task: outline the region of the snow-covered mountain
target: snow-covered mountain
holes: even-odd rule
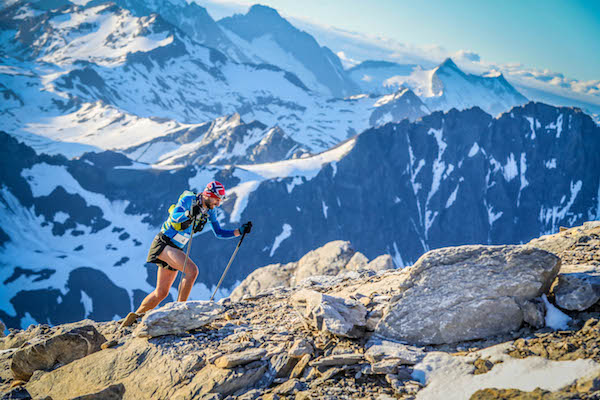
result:
[[[112,3],[82,6],[69,5],[48,11],[42,10],[32,3],[20,2],[1,11],[1,18],[7,22],[1,34],[7,38],[0,46],[5,62],[0,68],[0,86],[8,105],[0,111],[4,129],[28,143],[38,151],[57,152],[72,157],[95,148],[125,151],[177,133],[236,114],[244,121],[255,121],[265,126],[261,137],[253,136],[244,140],[274,142],[283,147],[277,153],[291,158],[295,153],[286,151],[295,145],[304,152],[318,153],[371,126],[372,121],[387,121],[416,117],[410,106],[403,112],[400,102],[394,108],[393,118],[378,108],[396,100],[365,96],[357,98],[333,99],[310,90],[296,75],[270,64],[242,64],[232,61],[225,54],[199,44],[157,14],[138,17]],[[151,159],[166,160],[179,144],[172,143],[160,154],[154,153]],[[185,147],[178,150],[177,158],[191,160],[197,156],[181,154]],[[251,154],[245,154],[247,160],[257,159]]]
[[[335,97],[344,97],[357,93],[357,88],[352,80],[347,76],[339,59],[330,49],[320,46],[314,38],[306,32],[300,31],[279,15],[275,9],[260,5],[253,5],[245,16],[238,14],[218,21],[219,25],[224,28],[234,43],[238,45],[257,62],[265,62],[293,72],[311,89]]]
[[[112,0],[122,8],[129,10],[137,17],[147,16],[153,13],[159,14],[167,21],[184,32],[192,39],[208,47],[216,49],[225,54],[232,60],[243,63],[251,61],[226,35],[209,14],[205,8],[194,2],[189,2],[185,0]],[[107,2],[104,0],[92,0],[96,4],[101,4]],[[94,3],[88,3],[89,6]]]
[[[239,113],[207,123],[183,127],[166,135],[123,150],[123,152],[136,161],[149,164],[164,165],[194,165],[269,162],[299,157],[309,152],[292,139],[280,128],[276,126],[270,128],[259,122],[255,121],[247,124],[242,121]]]
[[[435,112],[414,122],[389,123],[366,131],[319,155],[264,164],[193,166],[163,170],[136,164],[118,152],[89,153],[73,161],[60,156],[39,155],[7,134],[0,134],[0,145],[3,150],[0,197],[0,280],[4,285],[0,295],[0,318],[10,326],[27,326],[31,321],[57,323],[88,317],[101,320],[126,315],[153,289],[156,266],[144,263],[149,244],[165,218],[169,206],[184,189],[200,189],[212,178],[225,183],[229,197],[222,207],[221,224],[228,229],[252,219],[255,228],[242,247],[224,283],[222,295],[254,269],[268,264],[290,262],[334,239],[348,240],[369,258],[389,252],[397,266],[412,264],[425,250],[451,245],[473,243],[522,243],[540,235],[600,217],[600,128],[580,110],[530,103],[494,118],[477,108],[463,111]],[[196,299],[208,298],[237,242],[216,240],[209,230],[194,239],[191,257],[201,261],[200,275],[191,296]]]
[[[525,104],[528,100],[501,76],[481,76],[465,73],[449,58],[435,68],[426,70],[417,65],[406,65],[377,61],[366,61],[349,70],[350,74],[363,90],[373,93],[384,93],[397,90],[403,87],[411,88],[432,111],[447,111],[453,108],[461,110],[477,106],[492,115],[497,115],[515,106]]]

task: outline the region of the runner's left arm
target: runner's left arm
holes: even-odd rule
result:
[[[228,230],[222,229],[217,219],[216,211],[214,210],[209,210],[208,215],[209,215],[209,219],[211,223],[214,234],[219,238],[223,239],[227,239],[231,238],[235,236],[234,230]]]

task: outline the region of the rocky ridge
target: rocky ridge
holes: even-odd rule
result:
[[[461,373],[448,398],[510,399],[591,399],[600,396],[600,308],[597,303],[582,311],[564,309],[571,321],[555,331],[548,321],[560,311],[541,297],[547,294],[552,302],[562,276],[569,273],[565,266],[597,263],[596,246],[600,245],[599,223],[595,222],[537,239],[524,246],[464,246],[434,250],[424,255],[414,266],[398,270],[361,269],[332,276],[311,276],[290,287],[278,286],[234,301],[173,303],[147,314],[137,325],[119,330],[119,323],[86,321],[53,327],[38,325],[0,339],[1,387],[5,398],[16,398],[17,393],[37,399],[109,398],[117,398],[204,399],[256,399],[305,398],[346,399],[434,398],[441,378],[434,371],[448,366]],[[571,372],[552,376],[559,388],[534,380],[539,388],[533,391],[519,387],[485,385],[485,381],[530,361],[537,363],[531,370],[531,381],[544,368],[568,365]],[[83,333],[96,331],[101,351],[91,345],[88,351],[60,359],[51,357],[68,340],[76,341]],[[417,321],[405,320],[419,311],[423,320],[438,319],[437,335],[428,335],[434,324],[418,339],[400,329]],[[489,307],[476,307],[477,299],[508,304],[514,301],[514,314],[499,312],[486,321]],[[509,321],[520,313],[521,321],[508,329],[494,323],[494,318]],[[487,330],[471,331],[468,318],[479,318]],[[15,373],[25,363],[33,371],[29,378]],[[461,379],[468,379],[479,384],[464,392]],[[409,311],[396,326],[392,324],[402,310]],[[152,330],[165,324],[171,329],[169,334]],[[502,285],[509,285],[512,297],[501,292]],[[468,319],[453,320],[453,309]],[[411,309],[411,300],[423,305],[422,310]]]

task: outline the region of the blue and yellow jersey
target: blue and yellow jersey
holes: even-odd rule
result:
[[[169,210],[169,217],[163,224],[161,228],[161,232],[172,240],[176,246],[183,248],[190,238],[194,227],[192,227],[192,220],[189,216],[192,206],[196,200],[196,194],[191,191],[184,191],[180,196],[177,203],[171,206]],[[233,230],[225,230],[221,228],[217,219],[216,210],[212,210],[208,209],[196,217],[195,233],[202,231],[207,221],[210,221],[213,231],[218,238],[231,238],[235,236]]]

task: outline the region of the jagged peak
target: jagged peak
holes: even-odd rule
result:
[[[454,70],[463,73],[463,72],[454,62],[451,58],[447,58],[439,65],[438,70]]]
[[[247,16],[256,16],[273,18],[284,19],[280,15],[277,10],[268,6],[263,5],[259,4],[255,4],[248,10]]]

